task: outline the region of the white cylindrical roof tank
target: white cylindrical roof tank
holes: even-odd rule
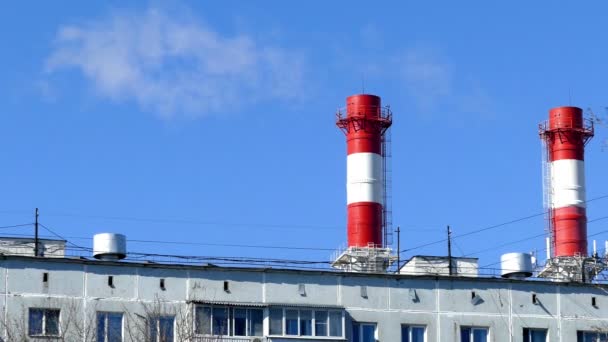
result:
[[[533,273],[532,256],[528,253],[519,253],[506,253],[501,256],[501,276],[505,278],[521,278],[530,277]]]
[[[127,253],[126,244],[126,236],[122,234],[110,233],[102,233],[94,235],[93,241],[93,255],[96,259],[107,260],[117,260],[124,259]]]

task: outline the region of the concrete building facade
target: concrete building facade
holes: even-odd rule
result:
[[[243,268],[122,261],[104,261],[85,258],[2,255],[0,259],[0,302],[2,306],[1,333],[5,341],[165,341],[388,341],[484,341],[507,342],[534,341],[606,341],[608,330],[608,287],[601,284],[508,279],[497,277],[358,273],[338,271],[314,271],[266,268]]]

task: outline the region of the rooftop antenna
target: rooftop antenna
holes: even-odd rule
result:
[[[37,208],[35,208],[35,232],[34,251],[34,256],[39,256],[39,221],[38,223],[39,215],[39,209]]]
[[[452,260],[451,245],[451,230],[449,224],[447,227],[447,237],[448,257],[448,265],[449,275],[452,276],[453,274]]]
[[[397,236],[397,272],[399,272],[400,264],[400,235],[401,229],[400,231],[400,226],[397,226],[396,230]]]
[[[362,90],[362,94],[365,94],[365,76],[366,75],[362,74],[361,79]]]

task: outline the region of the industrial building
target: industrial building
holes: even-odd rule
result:
[[[560,107],[550,110],[548,124],[541,124],[541,137],[547,148],[546,197],[548,232],[548,259],[542,266],[528,253],[510,253],[502,256],[500,275],[485,274],[475,258],[459,258],[451,256],[415,256],[401,264],[390,246],[390,203],[387,193],[387,133],[392,123],[392,113],[377,96],[364,94],[347,97],[346,109],[337,112],[337,125],[347,136],[347,248],[337,252],[328,268],[321,270],[262,267],[227,267],[210,264],[164,262],[130,259],[125,235],[106,233],[96,235],[89,255],[72,256],[65,252],[66,240],[0,238],[0,300],[2,304],[1,335],[5,341],[235,341],[300,341],[473,342],[608,341],[608,286],[598,279],[605,267],[605,257],[598,255],[595,247],[590,256],[587,247],[584,168],[584,145],[593,134],[593,126],[585,121],[579,107]]]

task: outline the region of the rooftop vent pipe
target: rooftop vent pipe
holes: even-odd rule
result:
[[[504,278],[524,278],[532,276],[533,272],[532,256],[527,253],[509,253],[501,255],[501,276]]]
[[[102,260],[117,260],[124,259],[127,253],[126,244],[126,236],[122,234],[110,233],[102,233],[94,235],[93,241],[93,254],[94,258]]]

